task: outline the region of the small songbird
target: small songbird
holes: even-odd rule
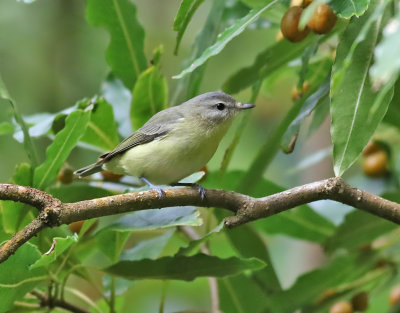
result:
[[[144,125],[124,140],[112,151],[101,155],[97,162],[73,172],[82,178],[105,169],[114,173],[132,176],[139,178],[152,188],[158,191],[160,198],[164,192],[158,185],[176,185],[180,180],[201,169],[210,159],[214,154],[222,138],[227,131],[235,116],[242,110],[253,108],[254,104],[246,104],[238,102],[231,96],[220,91],[215,92],[209,92],[195,97],[179,105],[162,110],[149,119]]]

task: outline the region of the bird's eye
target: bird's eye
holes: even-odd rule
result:
[[[223,103],[218,103],[216,106],[217,109],[221,111],[225,109],[225,104]]]

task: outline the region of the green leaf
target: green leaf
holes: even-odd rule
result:
[[[265,78],[273,73],[278,69],[285,65],[290,61],[299,57],[303,52],[315,39],[315,35],[310,35],[304,40],[297,43],[292,43],[286,40],[282,40],[268,47],[257,56],[253,64],[240,70],[229,77],[227,81],[224,82],[223,86],[223,90],[230,94],[234,94],[252,85],[259,80]]]
[[[245,5],[245,7],[256,8],[260,8],[264,6],[265,6],[265,0],[240,0],[241,3]]]
[[[302,104],[305,100],[305,96],[294,103],[278,126],[268,135],[264,144],[260,149],[256,157],[252,162],[250,167],[245,175],[243,176],[237,189],[238,192],[245,193],[251,192],[252,189],[256,187],[258,183],[262,180],[264,173],[272,161],[279,149],[282,138],[290,124],[296,117],[302,108]]]
[[[118,124],[118,129],[120,134],[124,137],[126,137],[132,134],[132,131],[130,118],[127,112],[129,112],[132,98],[131,91],[126,88],[120,80],[110,73],[102,84],[101,89],[102,94],[109,104],[110,103],[112,105],[115,118]]]
[[[183,66],[185,67],[199,57],[205,49],[214,43],[220,30],[224,23],[221,20],[225,11],[225,1],[213,1],[208,15],[203,27],[193,43],[191,56],[184,61]],[[178,81],[176,85],[174,94],[172,96],[171,103],[175,104],[198,95],[200,86],[203,78],[207,62],[206,62],[196,70]],[[246,8],[244,14],[248,13],[248,8]]]
[[[97,233],[95,237],[96,241],[96,245],[109,259],[112,263],[116,263],[119,259],[126,242],[129,239],[130,233],[129,231],[117,231],[110,229],[104,229]]]
[[[9,201],[1,201],[3,226],[4,230],[8,233],[16,233],[18,230],[23,219],[28,211],[28,207],[24,204],[19,202]],[[32,169],[30,165],[26,163],[21,163],[16,167],[12,181],[15,184],[25,186],[30,186],[32,182]]]
[[[328,96],[329,91],[330,87],[330,77],[328,77],[322,85],[312,94],[303,102],[302,107],[296,118],[290,124],[282,138],[281,145],[283,151],[288,153],[292,152],[294,148],[293,144],[293,138],[297,138],[300,128],[306,117],[310,115],[317,105],[321,103],[324,98]]]
[[[77,242],[78,238],[77,234],[74,234],[76,235],[65,237],[67,238],[57,237],[53,238],[53,243],[49,251],[43,254],[35,263],[30,266],[30,270],[40,267],[46,266],[52,263],[66,250],[73,244]]]
[[[77,109],[76,105],[68,108],[54,114],[50,113],[39,113],[24,117],[27,124],[30,125],[29,129],[29,133],[30,137],[35,138],[47,135],[52,128],[53,123],[56,119],[69,114]],[[22,142],[24,141],[24,135],[22,131],[17,129],[15,133],[14,132],[14,137],[17,141]]]
[[[0,135],[4,135],[6,134],[13,133],[14,131],[14,127],[12,123],[7,122],[4,122],[0,123]]]
[[[120,277],[116,277],[112,275],[104,274],[102,279],[104,290],[103,292],[105,296],[103,300],[108,299],[113,291],[115,296],[119,296],[124,294],[128,289],[136,283],[135,281],[125,279]],[[114,308],[116,312],[120,312],[123,310],[124,298],[122,297],[116,297],[116,301],[121,303],[120,304],[116,303]],[[109,306],[108,301],[104,303],[102,312],[106,312],[109,310]],[[98,305],[100,302],[95,303]]]
[[[393,223],[383,219],[361,211],[357,210],[347,214],[344,222],[339,226],[334,234],[328,240],[325,246],[328,251],[331,252],[336,249],[342,249],[353,250],[371,242],[373,240],[380,236],[397,228],[397,225]]]
[[[272,264],[271,258],[267,247],[261,234],[251,225],[244,225],[240,227],[230,230],[225,233],[233,246],[238,252],[240,256],[249,258],[250,257],[256,257],[268,264]],[[260,285],[267,294],[272,293],[281,289],[280,283],[275,270],[272,265],[267,266],[267,267],[252,273],[252,277],[255,281],[260,282]],[[223,214],[217,214],[218,218]]]
[[[360,16],[364,14],[364,13],[368,8],[370,1],[371,0],[333,0],[329,2],[329,4],[334,11],[339,17],[344,18],[349,18],[355,15],[356,16]]]
[[[133,129],[137,129],[139,128],[156,113],[166,108],[168,103],[168,87],[166,79],[161,74],[158,66],[154,65],[150,67],[140,75],[136,84],[133,90],[130,114]]]
[[[222,277],[239,274],[245,271],[251,271],[261,269],[267,265],[260,260],[255,258],[245,259],[234,257],[223,259],[213,256],[198,254],[193,256],[183,256],[165,257],[154,260],[122,261],[105,269],[106,272],[129,279],[169,279],[191,281],[198,277]]]
[[[200,66],[205,62],[211,57],[218,54],[231,40],[243,32],[246,28],[249,25],[258,18],[260,14],[269,8],[279,0],[266,0],[267,4],[263,8],[259,9],[253,9],[244,17],[235,21],[233,25],[226,29],[217,37],[217,41],[211,46],[206,49],[199,58],[198,58],[179,74],[172,77],[175,79],[179,79],[183,77],[187,74],[193,71]]]
[[[184,247],[181,247],[177,253],[175,254],[180,255],[189,255],[197,248],[202,244],[210,239],[214,234],[218,233],[222,230],[224,226],[224,225],[223,221],[221,223],[208,233],[201,238],[197,240],[194,240],[190,241],[189,245]]]
[[[180,207],[171,207],[139,211],[126,215],[119,219],[107,228],[118,231],[133,231],[152,230],[162,228],[185,225],[194,226],[200,226],[203,220],[199,217],[199,213],[195,207],[185,206]]]
[[[80,141],[87,143],[94,146],[100,147],[102,150],[109,151],[113,150],[119,142],[119,137],[116,124],[114,120],[114,116],[113,109],[110,104],[106,102],[105,98],[98,98],[93,100],[94,104],[86,130]]]
[[[236,313],[243,313],[247,312],[256,313],[274,312],[267,309],[269,306],[269,298],[266,294],[255,281],[245,275],[238,275],[233,277],[218,279],[218,290],[220,299],[220,308],[223,312]]]
[[[0,98],[4,99],[5,100],[12,101],[12,99],[8,92],[8,91],[0,75]]]
[[[347,28],[347,32],[348,30],[354,28],[353,32],[358,32],[355,34],[355,38],[351,38],[350,42],[346,42],[346,44],[341,46],[341,51],[339,51],[339,55],[336,54],[335,62],[333,68],[331,83],[331,96],[335,93],[340,85],[349,65],[352,64],[352,59],[355,51],[359,44],[363,42],[367,39],[369,35],[370,29],[374,24],[381,20],[387,6],[389,2],[383,1],[377,3],[377,0],[374,0],[369,11],[361,19],[362,26],[355,24],[355,18],[352,19]],[[344,38],[343,33],[340,41],[344,41],[345,37]]]
[[[41,282],[47,279],[46,271],[42,268],[38,269],[29,270],[29,266],[35,262],[40,257],[40,253],[36,247],[29,243],[25,243],[6,261],[0,264],[0,312],[8,312],[13,306],[14,301],[21,299],[24,295],[30,291]]]
[[[16,104],[9,94],[3,81],[0,75],[0,98],[8,101],[12,107],[13,113],[16,123],[20,126],[22,131],[24,135],[24,148],[27,155],[31,162],[33,167],[37,166],[38,161],[35,147],[29,134],[28,128],[24,120],[18,110]]]
[[[196,6],[196,10],[197,8],[202,2],[203,1],[189,0],[182,0],[176,16],[175,17],[173,25],[173,30],[178,31],[182,30],[182,28],[186,28],[188,21],[190,21],[192,12],[191,12]]]
[[[308,137],[310,137],[315,131],[319,129],[323,122],[326,120],[329,113],[330,100],[329,96],[322,99],[321,98],[321,103],[318,105],[314,111],[311,123],[310,124],[308,132]]]
[[[106,59],[114,74],[123,81],[124,85],[129,89],[132,90],[136,80],[141,72],[146,68],[146,60],[144,52],[144,31],[142,27],[139,23],[136,16],[136,7],[130,0],[87,0],[86,17],[89,23],[95,26],[100,26],[105,27],[110,34],[111,38],[111,42],[106,52]]]
[[[299,77],[297,85],[297,89],[302,90],[305,81],[307,77],[307,74],[311,71],[312,63],[312,58],[317,52],[319,45],[319,38],[315,36],[314,42],[311,43],[310,46],[305,49],[301,57],[301,65],[299,70],[298,71],[298,75]],[[321,62],[314,62],[318,64],[320,63],[324,64],[328,58],[324,58]],[[330,66],[331,68],[331,62],[329,62]]]
[[[293,312],[306,306],[314,304],[323,293],[325,291],[353,281],[362,277],[368,273],[373,267],[376,261],[376,258],[366,255],[361,258],[356,254],[352,255],[347,255],[338,257],[324,267],[319,268],[300,276],[294,284],[288,289],[279,293],[272,295],[270,300],[274,303],[274,313],[282,313]],[[309,312],[306,308],[303,312]]]
[[[272,264],[270,256],[266,245],[261,235],[256,231],[252,225],[242,225],[242,226],[225,232],[226,235],[231,243],[242,257],[256,257],[262,260],[267,264]],[[281,286],[273,266],[271,265],[252,273],[253,279],[260,283],[265,293],[270,293],[281,290]],[[208,188],[214,188],[230,190],[235,190],[238,180],[242,174],[231,172],[224,175],[222,180],[218,173],[209,173],[205,182],[204,181],[204,186]],[[224,212],[220,211],[216,211],[215,213],[218,219],[222,219],[228,215]]]
[[[225,10],[225,1],[213,1],[206,21],[205,22],[204,26],[198,36],[197,36],[193,46],[192,54],[185,64],[190,64],[201,55],[204,50],[215,42],[221,27],[221,19]],[[198,95],[201,83],[203,79],[207,62],[206,62],[196,70],[178,81],[177,88],[179,88],[186,92],[186,99],[190,99]]]
[[[170,229],[165,231],[162,235],[149,239],[138,242],[134,247],[128,250],[123,251],[121,255],[120,260],[127,260],[134,261],[132,260],[152,259],[156,259],[162,252],[162,251],[174,233],[176,229]]]
[[[334,86],[331,95],[331,135],[334,146],[333,154],[334,156],[334,168],[336,176],[341,176],[356,160],[364,147],[368,142],[378,125],[385,115],[393,93],[389,92],[385,94],[379,106],[371,117],[370,110],[374,105],[376,98],[381,97],[373,89],[368,74],[373,58],[373,50],[377,42],[379,33],[381,28],[382,16],[373,23],[369,30],[365,39],[356,47],[352,56],[351,61],[343,75],[340,85]],[[358,36],[364,25],[368,20],[367,14],[358,19],[352,19],[348,27],[341,37],[337,51],[337,55],[333,72],[334,76],[336,71],[341,71],[340,65],[350,50],[356,37]]]
[[[394,94],[392,100],[390,104],[387,112],[384,118],[384,122],[391,124],[399,129],[400,129],[400,79],[398,79],[394,87]]]
[[[250,167],[245,176],[244,175],[237,190],[242,193],[248,193],[253,189],[262,178],[266,170],[271,163],[279,149],[283,137],[289,126],[299,113],[309,95],[310,95],[314,92],[327,76],[331,67],[331,62],[328,58],[324,58],[323,60],[310,64],[310,73],[307,77],[311,87],[307,94],[295,102],[277,127],[266,137],[265,142],[260,149],[256,157],[252,162]],[[254,86],[261,81],[257,81]]]
[[[371,68],[370,72],[373,83],[375,85],[381,86],[385,84],[393,78],[398,76],[400,69],[400,57],[399,53],[400,49],[400,13],[398,13],[396,17],[390,20],[383,30],[383,38],[375,48],[375,61]]]
[[[178,32],[177,37],[175,49],[174,51],[175,55],[178,53],[179,46],[184,33],[191,19],[195,12],[198,8],[205,0],[182,0],[180,7],[174,20],[173,29]]]
[[[46,150],[46,158],[45,162],[35,169],[33,182],[35,187],[39,189],[42,189],[48,186],[49,184],[55,177],[65,162],[70,153],[84,133],[90,118],[90,111],[83,111],[79,110],[71,113],[67,118],[65,128],[56,135],[53,142]]]

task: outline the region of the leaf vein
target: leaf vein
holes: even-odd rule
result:
[[[119,20],[126,42],[130,55],[133,66],[137,77],[140,73],[140,71],[136,58],[136,54],[134,50],[133,45],[129,36],[129,33],[119,5],[117,0],[113,0],[113,4]]]

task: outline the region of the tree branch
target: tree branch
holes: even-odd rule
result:
[[[52,308],[57,307],[62,308],[70,312],[77,313],[89,313],[89,311],[85,310],[65,301],[60,299],[49,299],[49,297],[45,294],[41,292],[34,290],[30,292],[30,293],[39,299],[40,303],[40,307],[47,307]]]
[[[341,178],[336,177],[303,185],[269,196],[261,198],[255,198],[234,192],[222,190],[207,189],[203,200],[195,188],[166,189],[164,198],[159,199],[157,191],[151,191],[129,193],[73,203],[64,203],[48,194],[33,188],[7,184],[0,184],[0,200],[9,200],[23,202],[34,206],[39,209],[39,216],[23,229],[17,233],[6,243],[0,247],[0,263],[6,260],[24,243],[34,236],[45,227],[52,227],[87,219],[135,211],[165,207],[190,205],[206,207],[214,207],[228,209],[236,214],[225,219],[225,226],[230,229],[252,221],[270,216],[313,201],[329,199],[343,203],[396,223],[400,225],[400,204],[387,200],[346,184]]]

